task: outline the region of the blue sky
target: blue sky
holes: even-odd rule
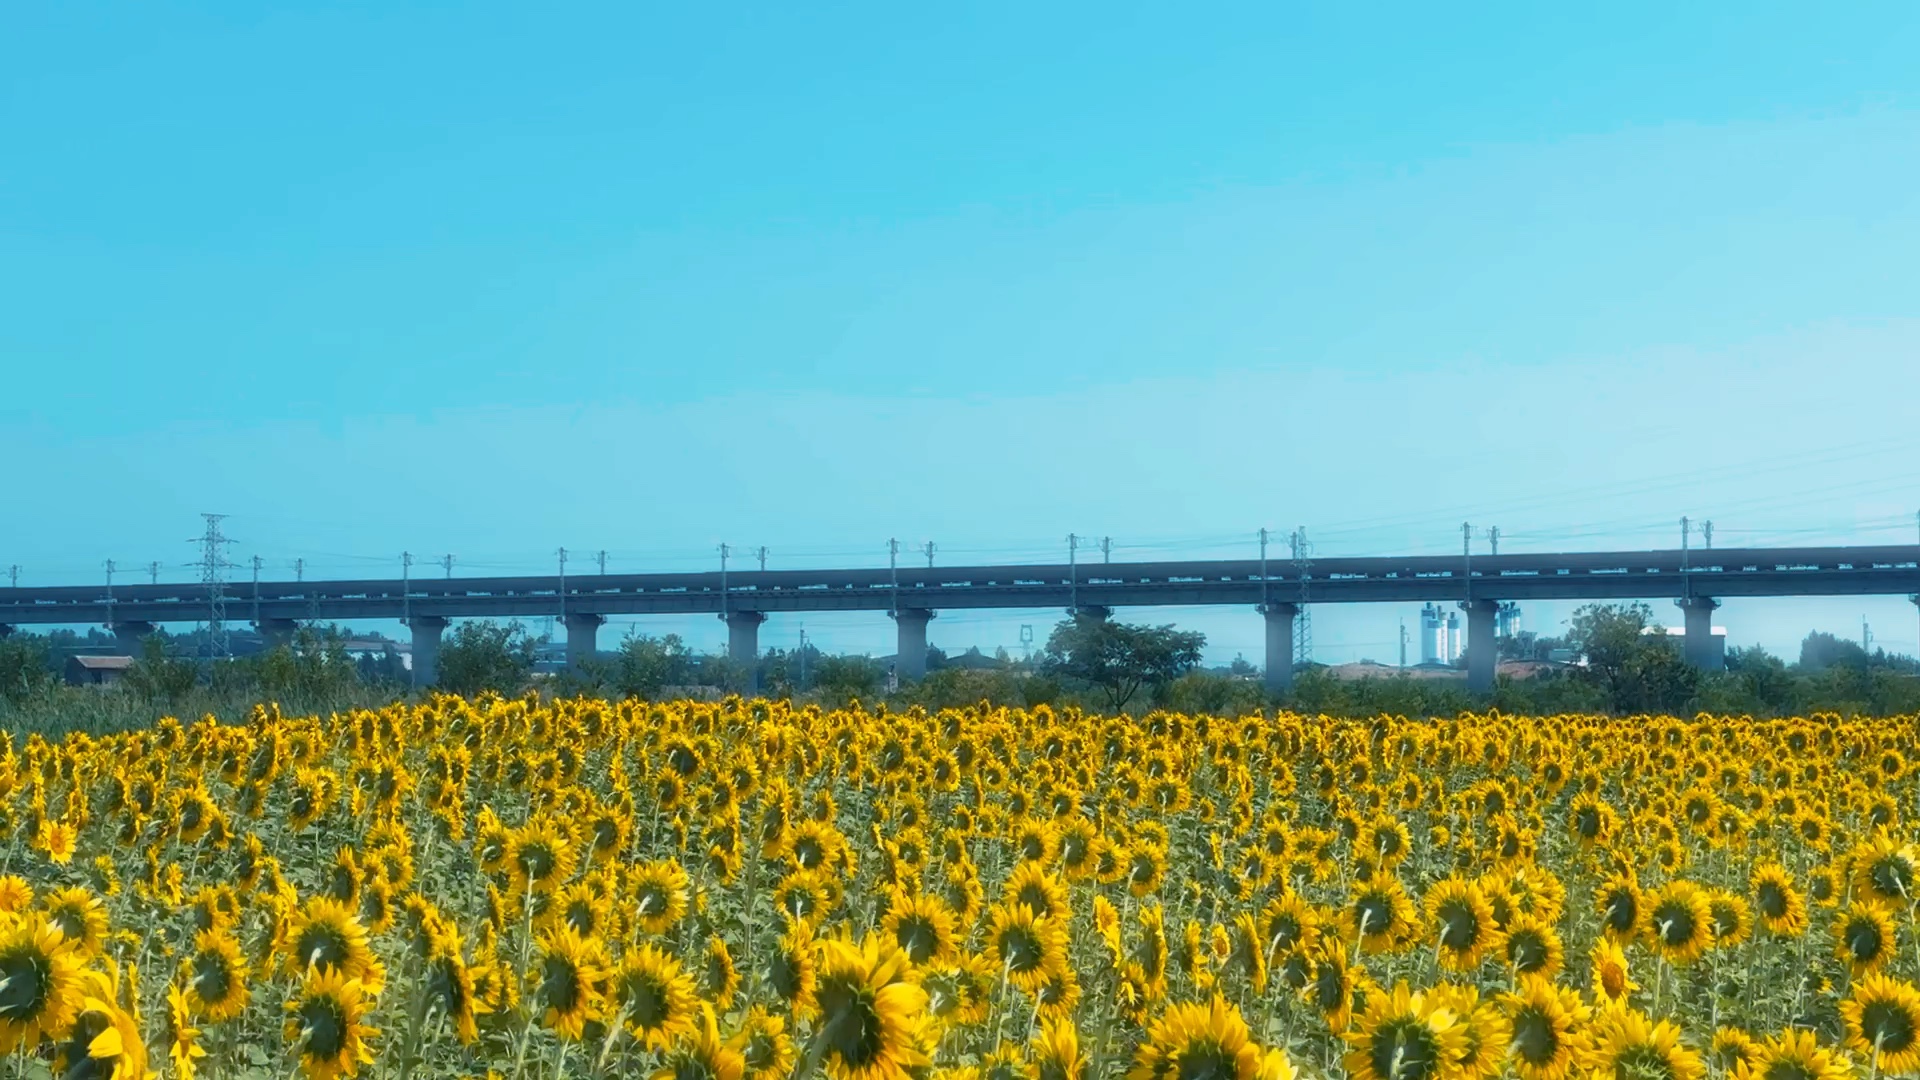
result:
[[[1585,13],[1545,7],[970,5],[963,10],[656,5],[71,5],[12,10],[0,51],[0,427],[14,454],[0,552],[27,584],[96,578],[105,559],[184,572],[203,509],[228,513],[237,557],[355,577],[451,550],[471,573],[542,570],[560,545],[630,570],[712,565],[718,542],[772,548],[770,565],[883,560],[886,538],[939,543],[943,559],[1057,559],[1067,532],[1114,537],[1116,557],[1250,552],[1255,529],[1305,526],[1324,552],[1456,551],[1461,520],[1501,526],[1504,549],[1672,545],[1680,515],[1716,520],[1718,542],[1911,542],[1920,501],[1920,65],[1920,12],[1908,5],[1615,5]],[[1789,651],[1810,626],[1916,647],[1914,606],[1894,599],[1729,603],[1730,641]],[[1318,612],[1322,659],[1393,658],[1398,607]],[[1053,612],[943,617],[931,631],[942,646],[1010,644]],[[1216,660],[1260,650],[1252,613],[1163,611],[1211,634]],[[828,647],[891,652],[885,618],[817,616],[807,632]],[[714,620],[642,620],[713,648],[723,639]],[[790,645],[799,620],[779,617],[762,641]],[[1529,620],[1549,629],[1568,612],[1541,604]]]

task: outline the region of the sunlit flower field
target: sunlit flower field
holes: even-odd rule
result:
[[[1920,1075],[1920,1005],[1913,818],[1920,810],[1915,720],[1463,716],[1451,719],[1087,715],[1073,710],[829,711],[761,701],[645,703],[440,698],[377,712],[294,719],[262,706],[241,724],[167,722],[131,735],[6,742],[0,761],[0,1075],[84,1077],[658,1077],[673,1080],[1291,1080],[1565,1080],[1833,1080]]]

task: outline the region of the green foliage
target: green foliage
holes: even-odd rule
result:
[[[818,671],[812,675],[814,690],[823,701],[839,705],[856,699],[869,700],[878,697],[886,677],[886,670],[879,661],[863,656],[830,656],[820,658]]]
[[[1652,623],[1652,610],[1645,604],[1588,604],[1575,611],[1570,624],[1569,644],[1587,663],[1577,671],[1604,691],[1607,706],[1616,714],[1682,710],[1695,694],[1701,673],[1687,663],[1663,629]]]
[[[655,637],[630,631],[614,656],[606,666],[606,680],[611,690],[622,697],[657,700],[667,687],[690,685],[693,681],[695,657],[678,634]]]
[[[531,676],[536,656],[536,641],[518,621],[504,624],[493,620],[473,620],[457,624],[442,642],[439,658],[437,688],[469,697],[490,690],[510,697],[523,689]]]
[[[1054,626],[1041,660],[1042,672],[1099,690],[1109,710],[1120,711],[1142,688],[1163,686],[1198,666],[1206,639],[1203,633],[1177,630],[1171,625],[1152,626],[1077,615]]]
[[[984,701],[1028,708],[1054,703],[1062,697],[1059,682],[1046,676],[1010,668],[972,669],[947,667],[931,672],[921,680],[903,687],[889,700],[900,706],[920,705],[931,710],[971,707]]]
[[[122,680],[129,691],[148,702],[176,706],[194,690],[200,679],[200,666],[193,658],[173,655],[166,638],[159,634],[150,634],[141,639],[141,654],[127,670]]]
[[[1263,684],[1253,672],[1251,665],[1246,665],[1246,672],[1239,674],[1225,674],[1196,670],[1189,671],[1159,687],[1155,695],[1155,703],[1159,707],[1182,712],[1237,717],[1260,712],[1267,706],[1267,696]]]
[[[50,654],[44,639],[28,635],[0,637],[0,699],[17,704],[47,690],[57,682],[50,662]]]

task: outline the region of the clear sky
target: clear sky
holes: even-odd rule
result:
[[[184,575],[202,510],[227,512],[236,557],[333,577],[396,571],[402,549],[475,573],[544,570],[560,545],[621,571],[715,565],[717,543],[771,548],[770,565],[884,561],[885,540],[936,541],[940,559],[1058,559],[1068,532],[1113,537],[1115,557],[1252,553],[1255,529],[1305,527],[1322,552],[1457,551],[1461,521],[1502,527],[1502,549],[1674,545],[1681,515],[1716,521],[1716,543],[1914,542],[1920,487],[1920,11],[1910,4],[1319,5],[668,5],[663,4],[13,4],[0,40],[0,432],[9,450],[0,555],[28,584],[98,579],[105,558]],[[1729,603],[1730,641],[1789,652],[1813,626],[1915,649],[1915,607],[1894,599]],[[1318,611],[1320,659],[1396,658],[1397,607]],[[944,616],[931,637],[944,647],[1011,644],[1058,613]],[[1170,610],[1143,614],[1208,630],[1214,659],[1259,655],[1260,620],[1250,612]],[[806,630],[826,648],[891,652],[884,616],[812,616]],[[718,647],[715,619],[640,621]],[[800,619],[777,616],[761,641],[791,645]],[[1550,631],[1568,611],[1539,604],[1529,625]]]

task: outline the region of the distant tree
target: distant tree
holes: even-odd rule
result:
[[[307,702],[333,700],[348,693],[362,680],[356,663],[346,650],[344,637],[333,627],[321,629],[301,627],[290,642],[268,650],[254,662],[260,692],[271,699],[284,702]]]
[[[1829,632],[1813,631],[1802,641],[1798,666],[1803,673],[1815,673],[1834,667],[1845,667],[1861,671],[1870,666],[1870,656],[1859,642],[1837,637]]]
[[[1251,678],[1259,673],[1258,668],[1245,659],[1243,655],[1237,655],[1228,667],[1228,675],[1243,679]]]
[[[1170,625],[1155,626],[1122,623],[1109,619],[1075,616],[1055,625],[1042,656],[1042,670],[1051,675],[1099,689],[1110,709],[1121,710],[1143,687],[1159,687],[1199,665],[1205,634],[1179,631]]]
[[[21,702],[52,686],[56,679],[50,663],[51,655],[47,640],[35,635],[21,634],[0,638],[0,698],[12,703]]]
[[[949,655],[936,645],[929,645],[927,649],[925,671],[932,672],[940,670],[949,665]]]
[[[1581,675],[1599,685],[1615,713],[1681,709],[1694,694],[1700,673],[1685,661],[1663,630],[1652,622],[1652,610],[1645,604],[1589,604],[1574,612],[1567,642],[1586,662]]]
[[[198,663],[192,658],[174,655],[168,639],[158,633],[145,636],[141,642],[141,654],[130,666],[123,677],[123,682],[129,690],[150,702],[174,705],[185,699],[199,683],[200,671]]]
[[[693,681],[694,655],[678,634],[656,637],[630,631],[608,664],[607,682],[614,693],[626,698],[657,699],[666,687],[690,685]]]
[[[508,695],[518,693],[526,684],[534,667],[537,642],[519,622],[502,623],[492,620],[473,620],[457,624],[440,647],[437,688],[453,693],[470,696],[489,690]]]
[[[879,661],[863,656],[829,656],[820,658],[816,670],[811,673],[814,689],[826,700],[841,704],[854,698],[871,699],[879,695],[886,678],[886,670]]]

